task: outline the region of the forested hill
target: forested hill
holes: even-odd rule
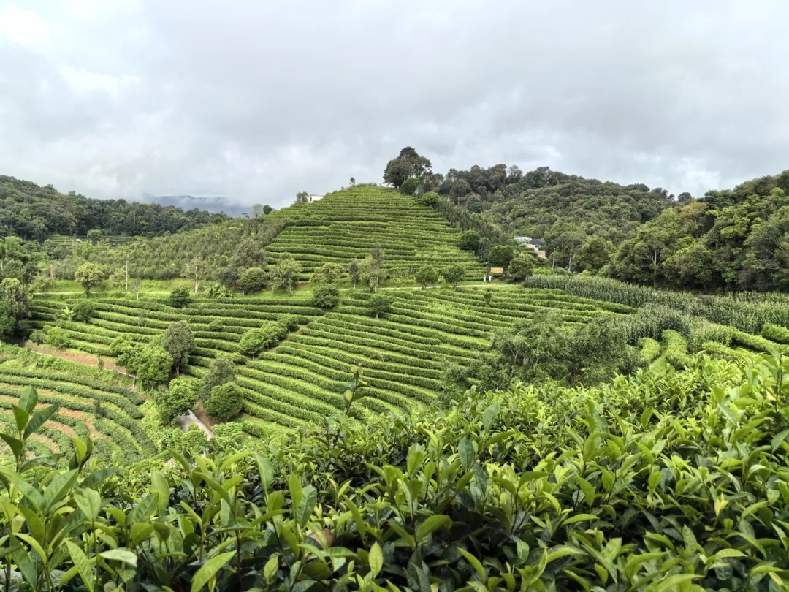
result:
[[[613,256],[609,269],[610,274],[620,279],[637,282],[696,289],[763,290],[789,290],[789,170],[778,175],[754,179],[729,190],[707,192],[702,199],[662,212],[660,216],[639,228],[634,237],[624,242]]]
[[[151,237],[198,227],[229,218],[225,213],[213,213],[196,209],[186,211],[170,206],[121,200],[104,200],[92,199],[73,192],[64,195],[50,185],[43,187],[31,182],[0,175],[0,236],[15,235],[26,240],[41,241],[56,234],[86,236],[90,230],[97,230],[106,235],[144,236]]]
[[[674,199],[663,189],[650,189],[644,184],[623,185],[554,172],[545,166],[524,174],[517,168],[501,164],[485,169],[476,165],[467,171],[450,170],[436,188],[437,192],[450,197],[460,206],[474,212],[481,212],[512,235],[545,239],[549,251],[563,248],[565,242],[583,242],[587,236],[597,236],[616,245],[632,235],[641,224],[656,217],[664,209],[674,204]],[[683,195],[682,199],[690,199],[689,195]]]

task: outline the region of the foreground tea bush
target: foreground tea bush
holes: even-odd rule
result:
[[[90,443],[77,441],[67,467],[52,468],[50,458],[23,462],[28,439],[38,426],[34,393],[28,391],[14,411],[15,425],[3,437],[19,458],[0,469],[3,490],[0,520],[1,579],[19,590],[613,590],[784,590],[789,562],[789,402],[785,360],[751,356],[740,365],[696,355],[684,372],[661,363],[597,389],[567,389],[516,385],[503,393],[470,391],[449,410],[430,409],[412,417],[392,416],[363,423],[339,417],[309,432],[245,444],[212,457],[153,459],[122,472],[93,466]]]

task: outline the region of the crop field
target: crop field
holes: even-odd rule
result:
[[[270,262],[275,263],[283,251],[292,254],[302,267],[302,279],[308,280],[314,269],[327,262],[331,262],[347,265],[353,258],[364,259],[373,247],[380,246],[384,251],[387,269],[395,276],[412,277],[420,266],[428,263],[438,267],[458,263],[466,269],[467,279],[482,279],[485,270],[472,254],[457,249],[460,230],[450,227],[445,218],[431,209],[417,203],[413,198],[385,188],[364,186],[348,189],[328,195],[320,201],[295,205],[270,215],[289,219],[289,225],[266,247],[270,255]]]
[[[104,372],[25,351],[13,346],[1,346],[0,353],[0,422],[6,427],[14,422],[11,406],[28,385],[38,390],[40,408],[57,403],[59,410],[37,436],[33,446],[56,453],[71,451],[71,437],[84,438],[86,434],[101,444],[99,448],[101,457],[108,461],[131,462],[148,457],[157,451],[140,425],[143,414],[139,407],[146,399],[131,388],[130,381],[125,377],[109,371]]]
[[[366,306],[369,293],[350,291],[337,309],[325,314],[300,297],[242,298],[231,300],[196,300],[186,308],[174,309],[157,300],[96,299],[96,316],[88,322],[57,321],[70,339],[69,348],[108,357],[110,343],[121,334],[143,343],[160,334],[174,321],[187,320],[194,333],[197,349],[191,357],[188,373],[201,378],[212,359],[220,355],[230,355],[236,363],[238,383],[244,392],[246,419],[292,428],[319,420],[341,409],[352,365],[361,365],[368,395],[361,402],[360,413],[386,413],[430,402],[440,390],[442,375],[448,364],[467,364],[480,351],[487,347],[493,334],[519,320],[528,319],[540,311],[556,310],[565,323],[583,323],[598,314],[618,314],[630,312],[630,307],[551,292],[510,287],[487,291],[475,288],[452,290],[387,290],[393,297],[392,310],[379,320],[372,317]],[[285,314],[298,317],[301,327],[277,347],[254,360],[240,354],[238,344],[243,333],[265,321],[281,319]],[[53,325],[64,305],[52,299],[34,300],[35,323],[40,329]]]

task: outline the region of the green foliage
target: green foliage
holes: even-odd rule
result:
[[[498,245],[491,249],[488,255],[488,260],[490,265],[504,267],[506,269],[515,256],[515,250],[513,246],[509,245]]]
[[[205,411],[213,418],[223,421],[230,420],[240,414],[243,409],[243,396],[238,386],[232,382],[227,382],[212,389],[208,398],[205,402]]]
[[[162,347],[155,345],[146,345],[141,347],[131,346],[115,359],[118,364],[124,366],[126,370],[137,377],[141,382],[144,388],[150,388],[167,382],[174,364],[173,357]]]
[[[183,286],[180,286],[173,289],[170,294],[168,300],[169,305],[175,308],[182,308],[188,306],[192,299],[189,289]]]
[[[416,282],[421,285],[423,289],[438,282],[439,274],[435,267],[431,265],[424,265],[419,269],[415,275]]]
[[[476,254],[479,250],[481,245],[481,238],[478,232],[474,230],[464,230],[459,237],[459,247],[464,250],[470,251]]]
[[[418,178],[412,177],[405,180],[400,187],[400,192],[405,195],[414,195],[421,182]]]
[[[310,279],[310,283],[316,286],[319,286],[325,284],[336,284],[341,278],[343,274],[343,266],[335,263],[324,263],[321,267],[317,268]]]
[[[237,284],[244,294],[250,294],[258,292],[265,288],[268,282],[268,274],[262,267],[249,267],[242,272]]]
[[[189,412],[198,401],[198,381],[188,378],[176,378],[169,383],[167,390],[158,392],[155,396],[155,400],[160,422],[165,425],[171,424],[176,418]]]
[[[377,319],[381,316],[385,315],[392,309],[393,299],[391,296],[384,294],[376,294],[371,296],[367,302],[369,311]]]
[[[239,343],[239,349],[243,354],[248,355],[254,358],[264,351],[272,347],[287,336],[288,330],[286,326],[279,322],[272,321],[264,323],[260,328],[251,329],[243,334]]]
[[[94,301],[87,299],[80,299],[71,303],[70,307],[72,320],[88,323],[96,314],[96,307]]]
[[[276,264],[271,271],[271,276],[272,286],[276,289],[286,290],[292,294],[293,290],[298,286],[299,280],[299,275],[301,272],[301,265],[288,253],[282,253]]]
[[[770,340],[778,343],[789,344],[789,330],[785,327],[766,322],[762,328],[761,335]]]
[[[510,280],[517,282],[521,282],[532,275],[535,267],[535,259],[531,254],[521,253],[515,256],[510,262],[507,268],[507,275]]]
[[[765,355],[751,371],[732,363],[702,358],[681,372],[659,364],[632,377],[620,377],[599,390],[515,385],[502,392],[470,391],[448,410],[420,409],[409,414],[358,421],[340,416],[306,433],[269,438],[255,447],[215,454],[197,429],[177,437],[172,468],[160,460],[117,472],[95,470],[90,461],[95,449],[89,440],[77,439],[67,467],[51,468],[44,458],[34,466],[4,467],[0,525],[16,548],[3,559],[19,591],[62,589],[67,586],[109,590],[124,587],[187,589],[428,589],[439,582],[451,589],[521,590],[582,590],[780,589],[786,557],[782,525],[789,515],[789,497],[778,476],[788,462],[786,362]],[[22,399],[5,434],[20,460],[38,427],[28,430],[35,401]]]
[[[436,192],[432,191],[428,191],[419,196],[419,202],[424,205],[430,207],[434,207],[438,204],[440,200],[440,196]]]
[[[441,275],[445,282],[455,288],[463,279],[466,273],[464,267],[461,265],[456,264],[442,268]]]
[[[186,367],[189,362],[189,355],[195,348],[195,342],[193,333],[187,322],[178,321],[171,324],[167,329],[164,334],[162,345],[164,350],[172,357],[174,369],[178,372]]]
[[[219,357],[212,361],[202,382],[199,393],[200,399],[205,402],[214,388],[235,380],[236,373],[232,361],[225,357]]]
[[[105,279],[105,275],[101,267],[93,263],[84,263],[75,271],[74,279],[82,285],[86,293],[89,294],[90,290],[101,285]]]
[[[67,332],[62,328],[55,326],[50,326],[45,333],[45,343],[54,347],[60,350],[65,350],[71,346],[71,340]]]
[[[328,284],[324,284],[317,287],[313,292],[312,300],[311,301],[313,306],[324,309],[330,309],[334,308],[338,305],[340,296],[339,289],[334,285]]]

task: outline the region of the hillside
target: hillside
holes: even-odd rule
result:
[[[432,181],[439,193],[449,197],[460,207],[481,214],[498,225],[511,236],[526,236],[545,240],[547,251],[556,255],[557,264],[566,266],[570,258],[592,237],[600,237],[609,252],[622,241],[631,237],[642,224],[656,217],[663,210],[677,202],[662,189],[650,189],[644,184],[623,185],[556,172],[544,167],[524,174],[516,167],[498,165],[487,169],[473,167],[467,171],[452,171]]]
[[[754,179],[729,190],[707,192],[704,197],[681,207],[666,210],[658,217],[639,228],[634,236],[622,244],[612,258],[609,272],[612,276],[628,281],[670,287],[701,290],[737,290],[784,291],[789,289],[789,253],[789,170],[778,175]]]
[[[73,192],[64,195],[50,185],[42,187],[34,183],[0,174],[0,237],[11,235],[27,240],[43,241],[53,235],[84,236],[91,230],[99,230],[103,235],[144,236],[156,236],[201,226],[228,218],[225,214],[193,209],[187,211],[174,207],[148,203],[91,199]]]
[[[382,247],[384,254],[386,267],[392,277],[412,278],[421,265],[428,263],[440,268],[447,265],[458,263],[462,265],[470,278],[482,278],[485,269],[472,255],[457,248],[460,230],[450,226],[444,217],[427,207],[420,205],[413,197],[404,195],[394,190],[375,186],[359,186],[328,194],[319,201],[311,203],[299,203],[275,212],[270,216],[289,221],[287,227],[267,247],[272,264],[276,262],[283,252],[290,253],[301,264],[303,278],[307,279],[317,267],[328,262],[341,264],[344,268],[353,259],[364,259],[373,247]]]

